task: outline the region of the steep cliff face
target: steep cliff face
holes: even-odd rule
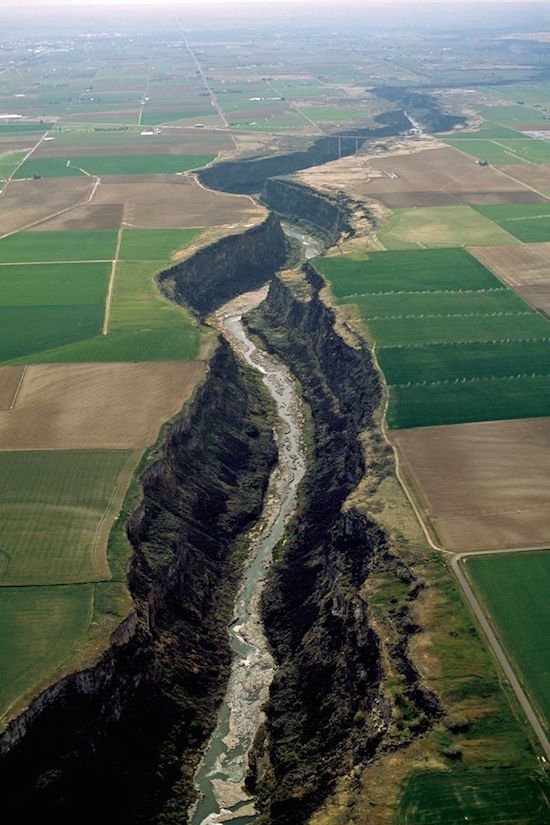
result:
[[[50,813],[60,824],[103,820],[107,806],[110,820],[123,823],[184,822],[192,786],[192,775],[201,749],[215,722],[216,707],[223,694],[230,664],[226,630],[239,577],[238,536],[260,511],[263,494],[276,453],[270,426],[271,410],[254,375],[242,369],[226,345],[221,344],[211,363],[209,373],[188,414],[171,427],[162,459],[148,468],[142,478],[144,501],[131,520],[128,531],[135,551],[128,580],[136,608],[126,632],[121,632],[99,662],[84,673],[75,674],[39,698],[4,738],[7,752],[2,761],[4,814],[33,817]]]
[[[362,586],[374,571],[398,569],[399,563],[383,530],[369,517],[341,509],[346,497],[366,471],[358,434],[372,425],[372,415],[380,400],[380,382],[368,352],[350,348],[335,331],[333,314],[318,298],[319,276],[306,264],[311,293],[307,299],[297,297],[290,287],[275,279],[266,302],[250,319],[250,326],[289,365],[300,381],[305,398],[311,407],[314,443],[312,464],[304,483],[301,509],[291,525],[282,560],[273,569],[264,596],[264,622],[278,665],[267,710],[266,739],[258,744],[251,765],[251,784],[256,780],[264,813],[261,822],[282,825],[304,822],[334,785],[337,777],[374,754],[386,741],[394,714],[392,702],[383,685],[387,665],[381,654],[381,641],[369,620],[368,606],[362,596]],[[418,732],[426,728],[439,713],[437,699],[423,689],[408,655],[408,636],[415,631],[405,614],[397,618],[400,640],[391,653],[394,669],[404,676],[407,700],[418,719]]]
[[[168,297],[179,303],[184,303],[194,308],[201,316],[205,316],[234,297],[264,284],[285,262],[287,251],[285,236],[275,215],[270,213],[264,221],[245,232],[228,236],[204,248],[186,260],[157,275],[158,284]]]
[[[278,214],[294,223],[299,223],[312,228],[329,246],[335,244],[343,232],[352,233],[345,196],[334,197],[326,194],[322,194],[292,179],[279,177],[268,179],[264,186],[261,197],[262,201],[274,210]]]
[[[377,95],[403,107],[413,118],[419,122],[424,129],[430,132],[441,132],[450,130],[458,125],[463,125],[467,122],[465,117],[448,113],[442,110],[439,100],[436,96],[419,90],[388,86],[390,87],[378,87],[374,90]]]
[[[325,163],[340,157],[354,154],[367,140],[397,134],[410,128],[410,123],[401,110],[381,114],[375,119],[381,126],[372,128],[355,129],[341,133],[316,139],[309,147],[301,151],[256,158],[218,163],[199,172],[199,178],[204,185],[217,190],[236,193],[260,193],[266,180],[271,177],[289,174],[296,171]]]

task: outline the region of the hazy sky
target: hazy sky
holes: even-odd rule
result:
[[[183,9],[187,6],[207,6],[220,5],[226,6],[254,5],[260,8],[266,4],[284,6],[291,4],[291,0],[201,0],[160,0],[156,2],[152,0],[90,0],[47,0],[5,0],[1,4],[3,9],[27,7],[39,7],[43,8],[62,5],[71,7],[102,6],[177,6]],[[474,5],[492,3],[514,3],[519,2],[543,6],[547,3],[533,3],[533,0],[474,0],[444,0],[368,0],[362,3],[358,0],[353,1],[347,6],[381,6],[388,10],[393,6],[400,6],[405,5],[411,7],[432,3],[454,5],[458,2]],[[321,5],[318,0],[294,0],[294,5],[298,8],[306,4]]]

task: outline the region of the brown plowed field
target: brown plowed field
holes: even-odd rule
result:
[[[468,250],[474,255],[487,267],[532,305],[545,312],[550,313],[550,242],[506,246],[486,247],[482,248],[472,247]]]
[[[423,511],[443,545],[450,550],[466,552],[474,550],[542,546],[550,543],[550,417],[409,429],[392,433],[392,439],[396,444]]]
[[[527,185],[543,192],[550,192],[550,165],[538,164],[527,164],[507,165],[499,166],[498,168]]]
[[[201,361],[178,362],[34,365],[27,368],[14,408],[10,410],[0,410],[0,450],[85,449],[103,448],[114,449],[130,449],[148,446],[155,441],[162,423],[174,416],[189,397],[204,371],[204,365]]]
[[[92,191],[94,180],[86,177],[65,177],[56,179],[52,178],[48,179],[12,181],[5,187],[0,196],[0,235],[21,229],[35,221],[43,219],[61,210],[75,206],[85,201]]]
[[[72,230],[118,229],[121,223],[123,214],[123,204],[110,204],[100,205],[88,204],[45,222],[36,227],[36,230],[45,231],[59,230],[63,231]]]
[[[541,196],[501,174],[495,168],[479,166],[474,159],[466,156],[452,148],[435,148],[415,153],[368,159],[368,166],[382,176],[360,183],[354,187],[359,194],[379,200],[390,208],[402,208],[412,206],[432,206],[460,204],[534,203],[546,201]]]
[[[263,216],[264,212],[247,197],[234,195],[225,195],[205,190],[191,177],[183,176],[155,175],[154,177],[134,176],[103,177],[93,200],[95,204],[104,204],[123,203],[126,207],[124,220],[131,226],[143,228],[176,228],[217,226],[236,223],[248,219],[253,222]]]
[[[24,367],[10,366],[0,367],[0,410],[9,409],[13,402],[20,382]]]

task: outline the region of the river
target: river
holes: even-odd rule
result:
[[[254,800],[243,787],[248,765],[247,755],[262,718],[262,707],[267,698],[274,671],[274,664],[262,626],[260,601],[267,570],[271,562],[273,550],[283,535],[286,523],[295,510],[298,486],[305,473],[306,462],[303,433],[303,418],[300,399],[290,372],[285,366],[257,346],[248,337],[241,319],[243,314],[259,304],[265,296],[267,288],[240,296],[217,311],[209,321],[219,329],[235,351],[255,370],[261,374],[263,383],[275,402],[278,420],[275,430],[278,449],[278,462],[271,475],[261,517],[249,534],[250,552],[235,606],[235,618],[229,629],[231,646],[234,654],[228,689],[219,711],[218,722],[195,777],[199,800],[192,813],[192,825],[212,825],[230,822],[234,825],[244,825],[255,819]]]

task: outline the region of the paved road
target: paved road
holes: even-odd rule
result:
[[[183,38],[185,45],[199,72],[212,101],[212,102],[224,124],[225,128],[230,126],[225,115],[208,81],[200,63],[188,42],[187,38],[184,36]]]
[[[474,556],[498,554],[504,551],[487,551],[480,553],[464,553],[453,556],[451,563],[452,568],[461,586],[469,604],[484,632],[490,645],[510,684],[522,708],[537,737],[544,752],[546,758],[550,763],[550,743],[525,692],[516,675],[502,647],[473,591],[461,565],[462,560]],[[519,552],[516,550],[507,550],[506,552]]]

